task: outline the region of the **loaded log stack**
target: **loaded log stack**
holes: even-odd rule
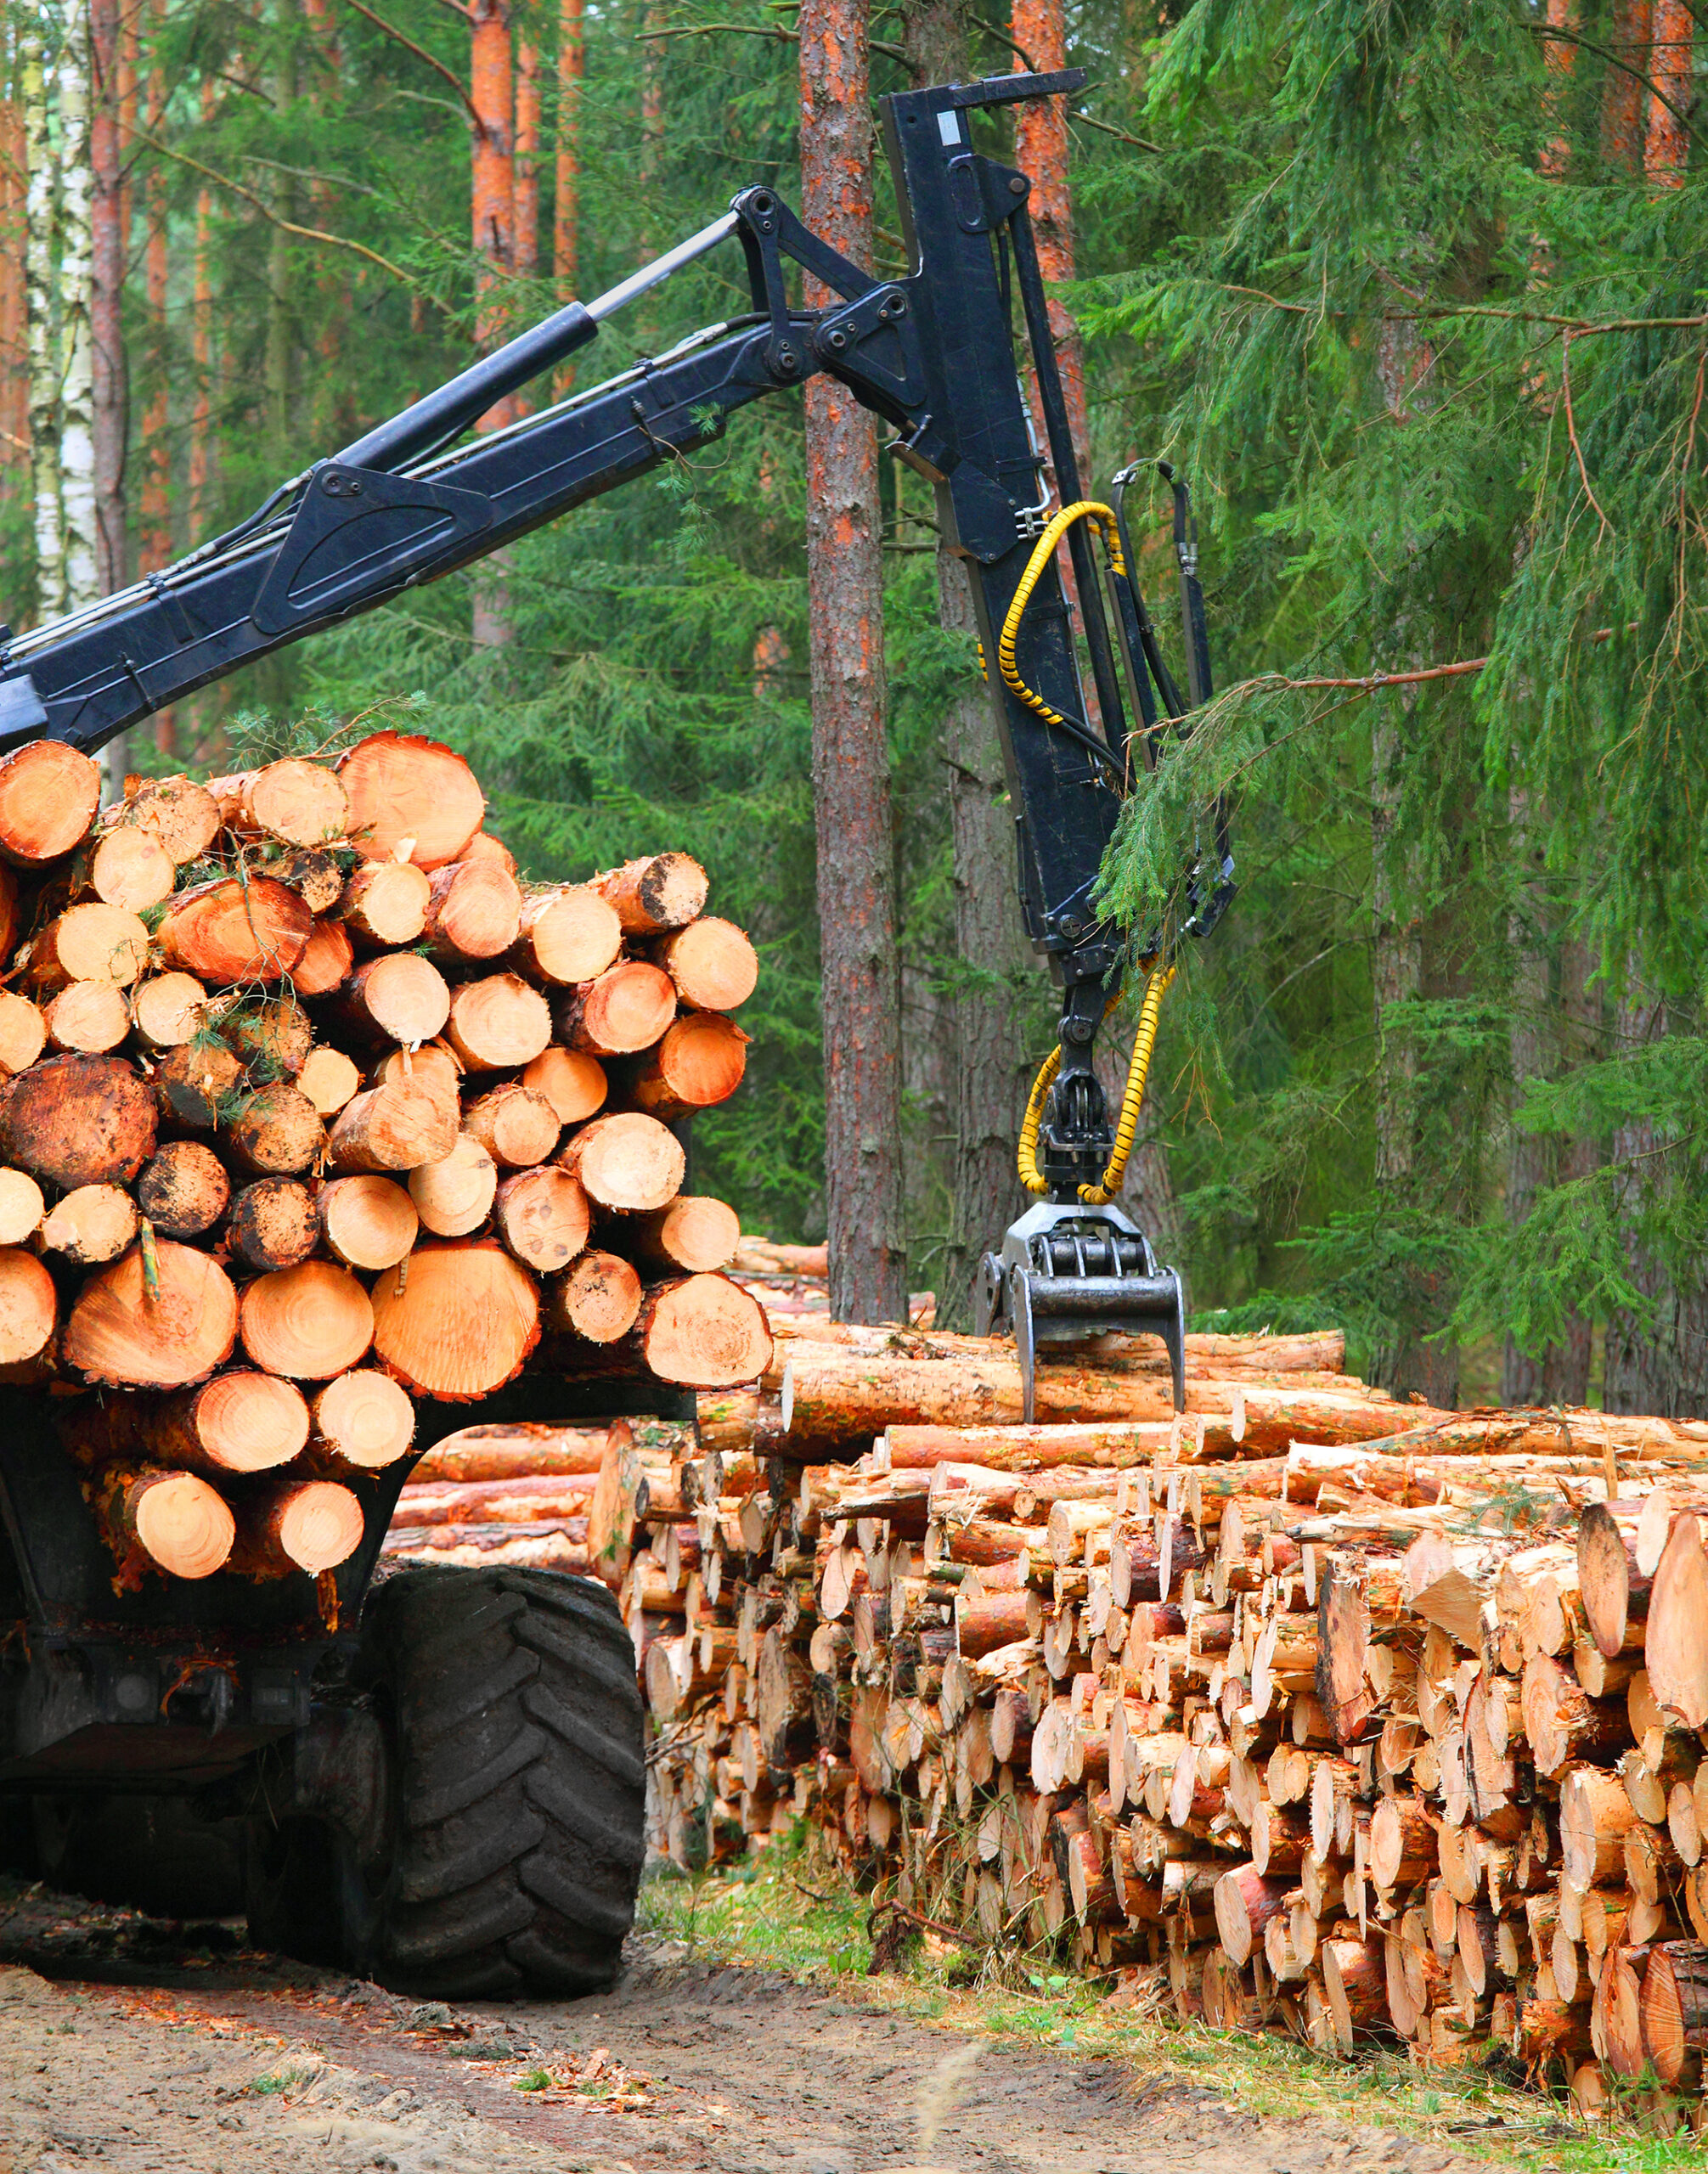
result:
[[[770,1360],[770,1338],[758,1302],[722,1274],[740,1239],[733,1210],[682,1192],[685,1158],[673,1122],[729,1096],[742,1078],[747,1036],[729,1016],[753,990],[758,960],[741,930],[705,912],[705,874],[686,854],[654,854],[574,886],[523,886],[463,758],[430,740],[382,731],[330,760],[289,758],[203,786],[183,776],[132,783],[123,803],[100,814],[96,765],[60,742],[35,742],[0,762],[0,1379],[47,1390],[124,1585],[151,1574],[324,1573],[351,1556],[364,1531],[362,1478],[409,1453],[417,1399],[476,1401],[532,1366],[561,1375],[644,1373],[692,1389],[748,1381]]]
[[[658,1739],[651,1764],[652,1845],[686,1865],[724,1857],[805,1813],[831,1847],[910,1911],[994,1944],[1063,1943],[1080,1968],[1150,1971],[1180,2012],[1228,2029],[1284,2028],[1331,2052],[1375,2033],[1405,2041],[1420,2063],[1457,2065],[1503,2051],[1564,2077],[1587,2109],[1634,2084],[1666,2120],[1700,2107],[1708,2008],[1708,1424],[1561,1411],[1448,1412],[1397,1403],[1344,1373],[1339,1337],[1190,1338],[1187,1414],[1175,1416],[1161,1349],[1124,1338],[1040,1366],[1039,1424],[1024,1426],[1012,1346],[912,1331],[840,1328],[807,1309],[778,1320],[778,1360],[755,1385],[701,1397],[697,1446],[608,1443],[588,1558],[624,1595]]]

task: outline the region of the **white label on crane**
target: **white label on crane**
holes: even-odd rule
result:
[[[938,119],[941,140],[945,146],[958,145],[962,140],[959,115],[953,110],[939,113]]]

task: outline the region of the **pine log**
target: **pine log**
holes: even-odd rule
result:
[[[527,1169],[547,1163],[556,1148],[561,1128],[554,1107],[547,1096],[530,1088],[512,1084],[502,1085],[467,1102],[463,1112],[464,1130],[477,1141],[494,1162],[510,1169]]]
[[[1559,1790],[1559,1826],[1561,1860],[1566,1877],[1581,1892],[1604,1883],[1624,1871],[1624,1841],[1638,1818],[1618,1777],[1588,1765],[1570,1769],[1561,1777]]]
[[[1700,2087],[1703,2051],[1708,2047],[1708,1946],[1694,1940],[1659,1942],[1650,1951],[1638,1998],[1643,2044],[1663,2085],[1671,2089]]]
[[[358,967],[339,990],[335,1008],[338,1017],[354,1034],[369,1040],[389,1040],[412,1047],[435,1038],[445,1026],[452,1008],[451,991],[437,968],[430,960],[409,952],[387,953]]]
[[[640,1262],[666,1273],[711,1271],[727,1268],[740,1242],[740,1220],[735,1210],[721,1201],[708,1196],[679,1195],[664,1208],[634,1217],[623,1229],[623,1239]]]
[[[88,1278],[71,1308],[64,1338],[64,1360],[88,1380],[117,1386],[172,1388],[194,1384],[211,1373],[231,1355],[238,1325],[238,1298],[223,1269],[205,1253],[172,1241],[158,1238],[147,1253],[139,1246]]]
[[[46,1045],[46,1026],[40,1009],[28,999],[9,990],[0,990],[0,1079],[28,1067],[40,1056]]]
[[[322,1118],[331,1116],[345,1107],[360,1089],[360,1074],[354,1062],[341,1051],[326,1045],[311,1050],[296,1076],[296,1084]]]
[[[708,887],[704,870],[685,853],[667,853],[631,861],[593,878],[593,887],[614,907],[626,934],[642,936],[662,935],[691,923],[703,909]]]
[[[1606,1951],[1596,1983],[1592,2008],[1592,2041],[1604,2072],[1634,2081],[1640,2076],[1647,2061],[1641,2019],[1641,1985],[1644,1957],[1642,1950],[1615,1945]]]
[[[383,731],[369,736],[340,758],[336,770],[349,798],[351,842],[365,859],[409,859],[429,872],[458,858],[481,825],[485,813],[484,796],[468,764],[449,748],[426,738]]]
[[[203,858],[221,829],[220,808],[206,787],[179,774],[162,779],[138,780],[133,791],[127,779],[125,801],[114,814],[116,822],[149,831],[159,838],[176,867],[183,868]]]
[[[50,1047],[61,1053],[102,1054],[116,1050],[123,1043],[131,1028],[130,1010],[123,992],[110,983],[94,982],[70,983],[47,1002],[41,1011]]]
[[[45,1251],[59,1253],[75,1265],[91,1267],[116,1259],[138,1236],[138,1214],[134,1201],[121,1187],[106,1183],[81,1186],[65,1193],[41,1224],[38,1241]]]
[[[460,1095],[464,1070],[456,1056],[443,1040],[432,1040],[414,1050],[407,1045],[390,1050],[375,1064],[371,1076],[372,1084],[383,1085],[404,1081],[430,1086],[454,1103]]]
[[[665,1033],[676,1014],[676,992],[667,974],[644,960],[623,960],[595,979],[561,995],[552,1008],[553,1027],[565,1045],[601,1058],[647,1050]]]
[[[515,856],[498,836],[482,829],[475,833],[459,858],[468,860],[484,859],[496,862],[514,876],[518,873]]]
[[[41,1180],[68,1190],[87,1184],[122,1183],[133,1179],[155,1150],[155,1114],[153,1096],[133,1066],[116,1056],[67,1056],[40,1062],[11,1079],[0,1091],[0,1128],[8,1161]]]
[[[593,1119],[567,1141],[555,1159],[560,1166],[576,1177],[595,1207],[610,1211],[651,1210],[664,1207],[679,1191],[685,1170],[685,1157],[680,1144],[662,1124],[641,1113],[624,1113]]]
[[[246,994],[215,1001],[209,1006],[210,1024],[259,1084],[296,1078],[309,1054],[313,1042],[313,1024],[293,995],[285,994],[257,1000]]]
[[[959,1649],[965,1659],[979,1658],[1016,1642],[1028,1634],[1028,1597],[1023,1591],[992,1593],[973,1601],[960,1600],[955,1611]]]
[[[248,1171],[261,1176],[285,1176],[306,1172],[318,1166],[326,1148],[326,1130],[313,1102],[291,1082],[281,1081],[263,1086],[244,1100],[240,1108],[227,1120],[224,1129],[233,1152]]]
[[[497,860],[485,857],[448,864],[433,874],[425,932],[436,954],[454,964],[487,961],[501,956],[515,945],[521,928],[521,893],[514,876]]]
[[[312,1256],[320,1238],[320,1221],[314,1200],[307,1187],[289,1179],[273,1177],[249,1185],[237,1194],[233,1203],[228,1236],[231,1249],[248,1266],[263,1271],[294,1268]]]
[[[548,1528],[526,1529],[504,1525],[432,1528],[387,1540],[382,1552],[395,1562],[426,1561],[449,1567],[549,1570],[583,1577],[592,1574],[593,1568],[585,1543],[584,1518]]]
[[[445,1039],[459,1060],[470,1071],[513,1070],[528,1064],[545,1050],[551,1039],[551,1013],[544,996],[516,975],[494,974],[461,985],[453,993]]]
[[[412,1484],[511,1481],[529,1474],[559,1476],[597,1474],[609,1434],[607,1427],[562,1428],[538,1422],[471,1428],[445,1440],[423,1456],[411,1472]]]
[[[1594,1701],[1586,1694],[1576,1675],[1551,1656],[1536,1655],[1525,1664],[1522,1684],[1523,1730],[1539,1773],[1552,1777],[1574,1760],[1596,1761],[1626,1745],[1629,1734],[1623,1704],[1614,1700]]]
[[[1695,1514],[1685,1510],[1675,1517],[1653,1579],[1644,1642],[1644,1663],[1654,1697],[1664,1712],[1689,1729],[1700,1729],[1708,1721],[1708,1554],[1705,1554],[1701,1527]]]
[[[163,1465],[183,1466],[213,1477],[269,1469],[290,1462],[303,1450],[308,1437],[309,1413],[301,1393],[290,1383],[265,1373],[239,1369],[222,1374],[199,1388],[169,1398],[142,1415],[140,1433],[151,1456]]]
[[[593,981],[616,961],[621,949],[622,926],[615,910],[591,886],[567,887],[527,898],[521,906],[518,938],[505,962],[512,971],[555,986],[569,987]]]
[[[415,1242],[420,1221],[411,1195],[393,1180],[372,1174],[335,1179],[323,1187],[316,1202],[328,1250],[347,1268],[374,1273],[395,1265],[409,1253]]]
[[[363,1469],[379,1469],[397,1462],[409,1451],[416,1423],[414,1406],[403,1389],[387,1375],[372,1368],[353,1368],[336,1377],[313,1399],[313,1415],[317,1439],[336,1456]]]
[[[138,915],[126,909],[96,902],[71,907],[48,924],[33,940],[30,954],[29,979],[37,990],[48,993],[76,981],[104,982],[118,988],[130,987],[147,968],[149,943],[149,931]]]
[[[604,1251],[584,1252],[564,1275],[552,1279],[544,1291],[547,1326],[592,1343],[608,1344],[618,1341],[632,1329],[639,1315],[645,1294],[640,1278],[630,1263]]]
[[[203,1032],[194,1040],[164,1052],[153,1073],[155,1095],[164,1118],[174,1126],[211,1132],[241,1102],[247,1091],[247,1077],[239,1059],[223,1042]]]
[[[57,739],[31,741],[0,760],[0,857],[18,866],[34,868],[71,852],[82,841],[93,822],[100,797],[100,772],[92,758]]]
[[[54,1283],[48,1270],[32,1254],[14,1248],[0,1248],[0,1366],[20,1366],[37,1360],[50,1345],[58,1321],[58,1302]]]
[[[445,1158],[454,1151],[458,1137],[456,1104],[429,1084],[396,1081],[358,1094],[335,1117],[329,1135],[331,1163],[341,1173],[409,1171]]]
[[[1434,1871],[1436,1861],[1435,1829],[1423,1803],[1418,1798],[1396,1794],[1383,1796],[1372,1813],[1367,1852],[1367,1867],[1377,1888],[1384,1890],[1414,1885]]]
[[[226,1213],[231,1197],[230,1180],[213,1150],[197,1142],[169,1142],[162,1146],[139,1174],[137,1189],[138,1206],[159,1235],[183,1240],[198,1236],[212,1228]]]
[[[743,1004],[753,993],[758,976],[758,957],[746,934],[734,924],[714,916],[701,916],[686,926],[657,940],[651,955],[670,976],[683,1005],[709,1012],[727,1012]]]
[[[130,1017],[141,1043],[159,1053],[189,1043],[203,1028],[206,1018],[206,992],[193,974],[176,972],[147,976],[133,985],[129,1001]]]
[[[362,1542],[364,1523],[360,1500],[350,1489],[330,1480],[284,1482],[264,1490],[245,1505],[242,1545],[236,1567],[250,1576],[262,1577],[302,1572],[315,1576],[346,1561]]]
[[[99,1508],[110,1545],[120,1560],[138,1555],[168,1574],[192,1580],[209,1576],[224,1566],[232,1552],[236,1530],[231,1511],[217,1492],[205,1480],[188,1472],[144,1470],[104,1489]]]
[[[392,1518],[392,1529],[449,1523],[536,1523],[555,1518],[585,1515],[596,1482],[595,1474],[567,1478],[561,1475],[532,1475],[515,1479],[431,1485],[412,1483],[403,1488]]]
[[[647,1371],[662,1380],[695,1388],[728,1388],[756,1380],[769,1362],[773,1346],[763,1309],[751,1293],[722,1275],[702,1274],[656,1287],[646,1296],[630,1338]]]
[[[171,897],[178,872],[163,844],[155,834],[133,826],[120,825],[109,830],[78,862],[79,873],[73,880],[73,893],[140,914]]]
[[[550,1275],[566,1269],[586,1247],[590,1221],[588,1201],[577,1180],[556,1168],[535,1168],[521,1170],[498,1186],[494,1205],[494,1225],[499,1236],[513,1256],[539,1276]]]
[[[298,995],[306,999],[326,996],[338,988],[353,968],[354,953],[348,932],[337,921],[323,917],[314,921],[307,943],[291,973],[292,986]]]
[[[0,1167],[0,1248],[20,1247],[40,1229],[45,1212],[45,1202],[40,1186],[23,1170]]]
[[[667,1120],[722,1103],[735,1093],[744,1076],[748,1036],[733,1022],[714,1012],[692,1012],[677,1020],[630,1077],[627,1096],[638,1108]]]
[[[409,1194],[423,1229],[440,1237],[465,1237],[481,1227],[490,1213],[498,1186],[498,1170],[491,1155],[477,1138],[467,1132],[459,1135],[448,1155],[411,1171],[409,1180]]]
[[[345,887],[345,876],[333,852],[313,847],[293,847],[268,859],[264,872],[297,893],[311,912],[318,915],[329,913],[338,904]]]
[[[375,1310],[363,1286],[343,1266],[312,1259],[290,1269],[261,1276],[245,1287],[240,1299],[240,1332],[244,1348],[254,1363],[267,1371],[300,1380],[325,1380],[358,1364],[374,1341]]]
[[[189,972],[206,982],[220,985],[273,982],[292,972],[301,961],[314,920],[296,893],[268,877],[255,876],[245,881],[221,878],[176,895],[159,926],[155,938],[166,965]]]
[[[343,839],[351,827],[350,807],[343,786],[330,767],[302,757],[279,758],[261,768],[209,781],[208,789],[219,806],[223,824],[238,834],[268,836],[290,846],[319,847]]]
[[[420,866],[388,860],[371,860],[354,871],[344,883],[336,911],[348,938],[370,949],[406,945],[415,943],[424,933],[431,900],[431,880]]]
[[[521,1084],[545,1095],[555,1110],[561,1124],[578,1124],[596,1114],[607,1097],[607,1079],[603,1067],[593,1056],[555,1045],[531,1061],[521,1073]]]
[[[375,1293],[375,1349],[379,1360],[407,1388],[451,1402],[473,1400],[504,1385],[519,1371],[539,1338],[539,1302],[534,1280],[493,1242],[440,1241],[420,1245],[409,1259],[407,1277],[382,1276]]]
[[[1638,1598],[1638,1618],[1646,1614],[1650,1579],[1637,1573],[1634,1532],[1627,1535],[1605,1505],[1593,1502],[1586,1505],[1580,1518],[1577,1541],[1579,1584],[1587,1627],[1600,1652],[1611,1659],[1623,1650],[1634,1595]]]

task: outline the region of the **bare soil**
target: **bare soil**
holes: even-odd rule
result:
[[[1254,2119],[1194,2084],[1141,2087],[1120,2064],[1036,2050],[900,2017],[764,1971],[696,1963],[679,1944],[636,1937],[623,1980],[610,1996],[578,2003],[423,2007],[362,1983],[245,1950],[237,1927],[166,1924],[30,1890],[0,1888],[0,2173],[290,2174],[375,2168],[397,2174],[1449,2174],[1468,2165],[1437,2147],[1373,2127]]]

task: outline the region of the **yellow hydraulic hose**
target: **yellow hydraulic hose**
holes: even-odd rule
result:
[[[1147,983],[1112,1155],[1099,1185],[1079,1186],[1079,1197],[1088,1205],[1104,1206],[1119,1191],[1131,1153],[1158,1030],[1162,1000],[1175,973],[1174,966],[1158,966],[1153,969]],[[1020,1131],[1017,1158],[1019,1179],[1028,1192],[1042,1197],[1050,1188],[1039,1169],[1036,1155],[1038,1135],[1048,1094],[1059,1072],[1061,1050],[1059,1044],[1046,1059],[1034,1080]],[[1113,1010],[1118,998],[1112,999],[1108,1010]]]
[[[1062,715],[1026,684],[1017,668],[1015,646],[1021,622],[1038,580],[1051,560],[1063,536],[1077,521],[1089,521],[1100,530],[1112,571],[1119,576],[1125,572],[1114,512],[1101,502],[1081,500],[1062,509],[1052,517],[1040,537],[1009,606],[998,642],[998,666],[1003,682],[1024,703],[1049,723],[1063,724]]]

